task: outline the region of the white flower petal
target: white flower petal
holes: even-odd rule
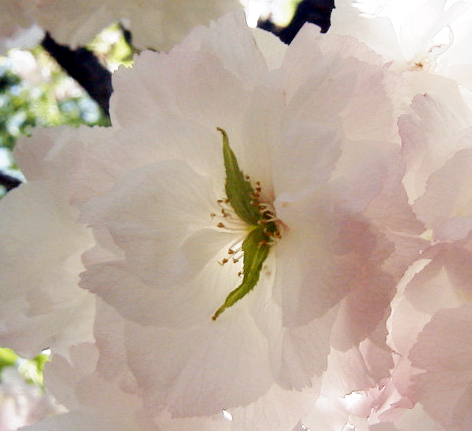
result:
[[[79,255],[92,244],[90,233],[83,227],[75,224],[76,212],[66,203],[62,194],[53,181],[35,181],[24,185],[3,197],[0,209],[1,220],[0,233],[2,238],[0,249],[1,256],[0,265],[1,303],[2,325],[1,332],[3,345],[12,348],[24,356],[30,357],[35,356],[46,348],[65,352],[70,343],[91,340],[95,298],[77,287],[79,272],[84,269]]]
[[[414,366],[426,371],[415,378],[415,394],[417,398],[424,406],[426,411],[448,429],[452,431],[467,431],[472,423],[470,392],[472,388],[472,345],[469,331],[472,320],[472,306],[468,304],[456,309],[439,311],[419,335],[418,341],[409,354]]]
[[[128,322],[125,334],[130,366],[143,389],[147,407],[157,412],[163,403],[169,407],[175,417],[181,417],[206,414],[215,414],[223,409],[249,404],[265,393],[271,385],[273,379],[268,362],[268,344],[254,324],[250,315],[240,307],[234,306],[213,322],[209,316],[206,324],[175,331],[150,327],[142,327]],[[160,351],[158,357],[151,352]]]
[[[428,180],[425,194],[415,202],[414,211],[427,227],[432,229],[434,238],[440,240],[459,240],[467,237],[472,228],[472,179],[470,173],[470,168],[472,161],[472,147],[458,151],[446,162],[444,166],[433,173]],[[472,129],[469,129],[469,140],[472,145]]]

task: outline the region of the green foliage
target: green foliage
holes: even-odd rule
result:
[[[12,61],[6,58],[2,59],[0,65],[0,146],[11,150],[19,136],[23,134],[28,134],[33,126],[55,126],[64,124],[75,125],[86,124],[90,125],[101,124],[107,124],[96,104],[64,73],[39,46],[31,51],[36,64],[30,82],[26,79],[22,79],[12,71]]]
[[[28,383],[43,387],[43,379],[42,372],[45,364],[48,360],[49,356],[45,354],[40,354],[30,360],[26,360],[21,358],[12,350],[8,348],[0,348],[0,380],[1,378],[1,373],[4,368],[11,367],[19,368],[18,369]]]
[[[6,348],[0,348],[0,374],[3,369],[3,368],[11,366],[16,366],[17,361],[18,357],[14,351],[10,349]]]
[[[36,117],[33,113],[31,107],[31,102],[26,91],[22,88],[20,78],[9,71],[9,69],[5,64],[0,67],[0,145],[11,150],[18,136],[26,131],[30,127],[36,124]]]
[[[114,70],[120,66],[128,67],[132,67],[133,61],[134,50],[128,43],[124,37],[122,29],[119,24],[114,24],[97,35],[94,39],[88,46],[89,49],[93,51],[104,65],[110,70]]]

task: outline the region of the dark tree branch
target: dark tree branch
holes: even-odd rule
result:
[[[9,191],[17,187],[21,184],[21,181],[17,178],[9,175],[2,172],[0,172],[0,185],[4,187],[5,187],[6,191]]]
[[[70,76],[76,80],[98,104],[109,117],[109,101],[112,91],[111,73],[104,67],[99,62],[95,55],[90,51],[82,47],[73,50],[66,46],[60,45],[54,41],[47,32],[41,44],[44,48]]]
[[[131,31],[124,27],[124,26],[120,21],[119,26],[121,31],[123,35],[125,42],[132,48],[133,48],[133,44],[132,35]]]
[[[286,28],[280,28],[276,26],[270,21],[261,21],[258,23],[258,27],[270,31],[276,35],[285,43],[289,44],[300,30],[304,23],[309,22],[318,25],[323,33],[327,32],[330,26],[331,13],[335,6],[334,4],[334,0],[302,0],[299,4],[292,20]]]

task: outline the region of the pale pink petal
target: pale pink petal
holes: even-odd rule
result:
[[[470,392],[472,388],[472,344],[470,334],[470,329],[472,321],[472,307],[469,303],[459,308],[439,311],[419,335],[418,341],[409,354],[413,365],[426,371],[415,377],[415,393],[427,412],[431,415],[450,431],[465,431],[470,429],[472,421]]]
[[[66,431],[82,431],[85,429],[88,431],[102,431],[106,429],[112,429],[115,431],[141,431],[141,429],[133,427],[119,419],[117,420],[108,417],[104,417],[98,410],[94,412],[73,412],[49,418],[30,426],[22,428],[25,431],[55,431],[59,430]],[[155,429],[155,431],[160,431],[159,429]],[[145,431],[151,431],[150,429]]]
[[[147,166],[133,172],[131,179],[124,178],[118,186],[105,196],[91,201],[86,205],[81,220],[95,227],[106,227],[119,247],[123,249],[131,267],[145,282],[161,287],[184,280],[192,276],[228,242],[227,236],[222,236],[219,247],[206,253],[191,253],[192,248],[201,241],[193,235],[205,227],[211,228],[212,220],[219,209],[217,205],[218,196],[215,192],[213,185],[214,180],[197,174],[184,163],[175,161]],[[211,238],[212,230],[208,229],[207,238]],[[218,230],[216,221],[213,229]]]
[[[407,168],[404,181],[410,200],[414,200],[424,194],[426,184],[431,174],[443,166],[446,161],[457,151],[470,146],[470,139],[461,139],[462,131],[472,124],[472,116],[462,97],[459,93],[455,83],[445,81],[438,84],[439,88],[447,89],[447,98],[433,90],[423,95],[416,96],[412,104],[415,115],[405,115],[399,118],[399,128],[403,144],[403,153]]]
[[[78,287],[79,273],[84,269],[79,255],[92,244],[91,235],[85,228],[75,223],[77,214],[67,203],[55,183],[50,181],[33,181],[8,194],[1,202],[0,215],[2,222],[0,229],[1,240],[0,251],[2,257],[0,261],[1,306],[2,322],[0,331],[3,345],[14,349],[23,356],[30,357],[35,356],[46,348],[65,353],[69,345],[78,342],[91,340],[95,298]]]
[[[208,317],[207,323],[192,328],[182,329],[178,332],[152,327],[142,327],[128,322],[125,329],[126,347],[129,353],[128,360],[130,366],[143,390],[147,408],[157,412],[162,404],[167,405],[175,417],[215,414],[224,409],[251,403],[265,393],[272,384],[273,379],[268,362],[268,344],[252,322],[252,317],[240,307],[234,306],[228,310],[214,322]],[[159,355],[153,354],[159,350]]]
[[[405,294],[407,298],[414,306],[418,310],[431,316],[442,308],[455,308],[462,304],[463,300],[463,294],[470,291],[470,283],[472,279],[472,268],[471,270],[472,254],[460,246],[443,244],[434,247],[425,254],[425,258],[432,257],[432,261],[410,281],[407,287]]]
[[[101,2],[89,2],[77,4],[74,0],[46,0],[29,5],[29,11],[35,21],[61,43],[75,47],[89,43],[95,35],[105,28],[121,20],[127,21],[133,36],[133,44],[141,49],[147,48],[168,50],[176,43],[180,42],[194,26],[203,24],[207,25],[211,21],[231,11],[240,9],[241,5],[235,0],[200,0],[189,4],[180,0],[169,1],[149,0],[143,2],[108,0]]]
[[[472,228],[472,178],[470,171],[472,160],[472,147],[457,152],[440,168],[431,175],[426,186],[426,193],[416,201],[414,207],[415,212],[428,228],[432,229],[434,240],[459,240],[467,237]],[[469,129],[469,147],[472,143],[472,129]]]
[[[265,396],[247,407],[241,408],[230,409],[233,422],[231,430],[236,431],[252,430],[255,431],[265,431],[269,429],[273,431],[286,431],[292,429],[299,421],[303,415],[312,410],[316,396],[317,390],[315,389],[308,391],[286,391],[274,385],[270,388]],[[313,386],[318,386],[319,382],[314,382]]]
[[[421,81],[425,74],[437,74],[455,78],[462,84],[470,87],[470,78],[466,75],[471,65],[471,58],[467,47],[471,40],[470,23],[472,10],[468,1],[448,2],[444,0],[383,0],[378,2],[361,0],[354,2],[350,0],[340,0],[333,11],[331,33],[353,35],[383,56],[391,68],[402,71],[414,71],[407,78],[414,85],[427,89],[428,84]]]
[[[409,431],[413,430],[418,431],[448,431],[444,428],[429,415],[424,410],[420,404],[418,404],[412,409],[406,410],[401,417],[393,423],[381,423],[369,426],[369,431]]]
[[[142,409],[142,399],[138,394],[125,390],[112,381],[106,380],[94,370],[97,359],[97,348],[92,344],[85,343],[75,346],[69,353],[70,360],[55,355],[50,363],[46,366],[45,375],[46,382],[51,392],[69,408],[70,412],[56,416],[38,423],[28,429],[32,431],[43,431],[55,429],[68,430],[81,430],[85,429],[98,430],[110,429],[124,431],[155,431],[174,430],[191,431],[197,429],[212,431],[223,430],[229,430],[231,422],[224,418],[222,411],[219,415],[179,419],[174,419],[167,411],[161,411],[154,418]],[[115,324],[121,319],[115,315]]]

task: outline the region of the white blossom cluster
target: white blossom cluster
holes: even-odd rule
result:
[[[0,343],[29,358],[47,347],[53,352],[44,374],[46,389],[68,410],[21,429],[28,431],[299,431],[471,431],[472,423],[472,98],[472,1],[410,0],[346,1],[337,1],[330,32],[321,35],[316,26],[307,23],[289,46],[263,30],[248,28],[243,13],[229,13],[206,27],[199,26],[167,53],[140,52],[133,67],[114,72],[110,128],[39,128],[15,147],[15,159],[28,181],[0,201]],[[139,19],[148,2],[135,2],[129,20]]]

